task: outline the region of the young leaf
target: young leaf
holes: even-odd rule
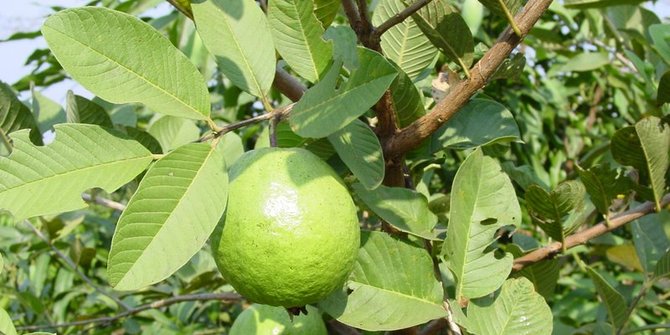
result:
[[[670,274],[670,250],[669,250],[657,261],[654,273],[655,278],[659,278],[669,276]]]
[[[468,305],[467,311],[469,330],[475,334],[493,334],[506,335],[529,334],[537,335],[552,334],[553,326],[553,318],[551,310],[542,296],[535,291],[531,282],[525,278],[506,280],[496,298],[488,297],[472,300]]]
[[[422,116],[426,114],[422,93],[415,85],[407,74],[398,68],[398,75],[391,85],[390,89],[393,102],[398,119],[398,123],[401,128],[407,126]]]
[[[488,250],[496,240],[496,230],[508,225],[519,225],[521,221],[521,212],[512,183],[502,171],[498,162],[482,153],[480,148],[469,155],[458,170],[453,182],[451,197],[451,210],[446,239],[441,252],[446,258],[448,267],[454,275],[456,283],[456,299],[481,297],[498,289],[511,272],[513,256],[506,252],[503,257],[496,256],[494,251]]]
[[[496,142],[501,142],[516,141],[520,139],[520,135],[518,127],[511,112],[504,106],[497,102],[486,99],[473,99],[458,113],[437,131],[433,136],[434,147],[448,149],[468,149]]]
[[[132,290],[139,289],[167,278],[187,262],[205,243],[225,210],[227,200],[228,178],[222,155],[208,143],[194,143],[180,147],[158,161],[149,169],[119,220],[112,241],[108,264],[108,274],[110,283],[118,290]]]
[[[593,203],[600,213],[604,214],[607,220],[609,220],[609,208],[613,200],[620,196],[627,194],[631,188],[630,179],[624,176],[615,169],[611,169],[608,163],[592,167],[587,170],[585,170],[578,166],[578,171],[580,178],[584,185],[586,191],[589,195]]]
[[[276,60],[273,41],[269,24],[265,15],[259,6],[252,0],[199,0],[192,2],[192,8],[198,32],[204,43],[210,52],[215,57],[220,70],[235,85],[257,97],[262,97],[266,96],[271,87],[274,77]]]
[[[79,111],[76,103],[74,94],[72,90],[68,90],[66,96],[66,118],[68,123],[80,123]]]
[[[0,82],[0,130],[6,135],[11,133],[20,129],[30,129],[30,137],[33,142],[37,144],[42,144],[42,137],[36,122],[27,106],[24,105],[15,95],[10,86],[1,81]]]
[[[40,215],[52,214],[84,208],[86,204],[81,199],[81,192],[94,187],[100,187],[110,192],[122,186],[143,171],[152,160],[151,153],[137,142],[123,137],[120,133],[93,125],[73,124],[55,125],[55,141],[47,146],[34,146],[28,138],[28,130],[23,130],[13,133],[14,150],[9,157],[0,157],[0,207],[9,211],[19,220]]]
[[[670,243],[663,227],[666,223],[670,222],[670,213],[664,211],[658,213],[650,214],[642,217],[632,222],[631,227],[636,253],[643,268],[646,273],[654,272],[657,262],[661,257],[670,247]]]
[[[115,103],[127,103],[138,102],[157,112],[170,115],[195,119],[206,119],[210,113],[209,95],[204,79],[197,69],[170,41],[148,24],[137,18],[128,14],[100,7],[84,7],[61,11],[49,17],[42,28],[42,32],[50,48],[64,69],[79,83],[95,94],[108,101]]]
[[[299,135],[303,137],[321,138],[329,135],[342,128],[364,113],[375,104],[397,75],[395,68],[379,54],[366,48],[358,48],[359,67],[352,70],[351,75],[347,82],[340,87],[336,88],[341,62],[336,62],[321,81],[307,91],[293,109],[289,119],[292,129]]]
[[[552,192],[548,192],[539,186],[535,185],[531,185],[526,191],[525,198],[529,213],[535,222],[551,237],[555,240],[562,242],[565,236],[568,232],[564,224],[564,217],[571,211],[579,207],[583,204],[583,199],[585,191],[584,186],[580,183],[576,181],[565,181],[557,186]]]
[[[382,149],[377,137],[367,124],[357,119],[342,129],[330,135],[328,139],[335,149],[342,160],[363,185],[368,189],[374,189],[382,183],[384,176],[385,163],[382,154]]]
[[[282,57],[298,75],[312,82],[318,81],[331,61],[333,47],[332,43],[327,42],[322,39],[324,30],[314,13],[314,3],[310,0],[275,0],[269,2],[267,15],[277,50]]]
[[[152,123],[147,131],[150,134],[159,142],[162,148],[163,152],[168,152],[188,143],[193,142],[199,139],[200,129],[190,120],[168,116],[164,116]]]
[[[353,187],[356,193],[371,210],[380,217],[396,228],[404,232],[427,239],[436,239],[436,234],[432,231],[437,222],[437,217],[429,209],[427,199],[421,194],[415,191],[405,188],[381,186],[371,191],[366,189],[360,184],[354,184]]]
[[[450,5],[444,0],[433,0],[416,13],[411,16],[418,26],[433,44],[452,61],[458,64],[469,78],[469,67],[472,63],[474,58],[474,41],[470,29],[460,15],[452,9]]]
[[[9,315],[4,309],[0,308],[0,334],[9,335],[17,335],[17,333],[10,316]]]
[[[657,210],[661,211],[660,201],[664,193],[665,185],[665,176],[670,166],[670,128],[666,125],[658,118],[652,116],[642,119],[634,126],[626,127],[619,130],[615,133],[611,140],[611,149],[614,159],[621,164],[632,166],[639,170],[642,180],[649,181],[653,195]]]
[[[410,17],[386,31],[381,37],[381,47],[385,56],[395,63],[412,79],[416,79],[434,60],[437,54],[437,50],[431,43],[414,21],[414,19]],[[376,7],[372,20],[373,25],[378,26],[390,18],[396,15],[406,7],[401,0],[382,0]]]
[[[594,283],[597,292],[607,309],[612,324],[616,327],[620,327],[626,319],[626,314],[627,306],[625,300],[622,295],[607,282],[600,274],[590,267],[586,267],[588,275],[590,276]]]
[[[68,91],[68,105],[65,112],[68,114],[68,122],[70,122],[71,114],[76,113],[77,123],[93,124],[105,127],[112,128],[113,124],[111,118],[103,108],[95,103],[85,98],[78,95],[70,94],[71,91]]]
[[[354,327],[371,331],[394,330],[421,324],[447,315],[442,306],[443,292],[441,284],[434,278],[432,261],[424,248],[394,238],[382,232],[363,232],[361,238],[361,248],[348,285],[352,292],[338,291],[319,304],[320,308],[339,321]]]

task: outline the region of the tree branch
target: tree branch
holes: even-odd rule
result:
[[[206,293],[204,294],[196,294],[176,296],[159,300],[127,310],[114,316],[95,318],[71,322],[49,325],[41,325],[23,326],[15,327],[19,330],[30,331],[48,329],[64,328],[68,327],[92,324],[104,324],[113,322],[121,319],[147,310],[160,308],[169,306],[177,303],[189,301],[210,301],[215,300],[227,302],[235,302],[243,299],[238,293]]]
[[[645,203],[614,216],[610,218],[609,224],[604,220],[589,228],[569,236],[565,240],[565,250],[586,243],[592,239],[614,230],[645,215],[655,212],[655,202],[645,202]],[[563,249],[563,244],[559,242],[555,242],[544,247],[535,250],[525,255],[514,260],[513,270],[518,271],[522,269],[526,266],[540,261],[558,253]],[[670,205],[670,194],[666,194],[661,201],[661,206],[664,207]]]
[[[440,101],[432,111],[414,122],[391,138],[384,144],[385,157],[391,158],[399,156],[417,147],[441,126],[455,115],[470,99],[475,93],[486,85],[488,81],[502,63],[527,34],[550,5],[553,0],[529,0],[525,8],[514,18],[523,36],[518,36],[508,27],[500,36],[496,42],[470,71],[471,77],[455,85],[444,99]]]
[[[95,203],[105,207],[113,209],[118,211],[122,211],[126,209],[126,205],[123,204],[112,200],[91,195],[92,194],[83,193],[82,195],[82,199],[87,202],[90,203]]]
[[[287,72],[278,65],[277,64],[273,86],[283,94],[289,98],[290,100],[295,102],[299,100],[307,89],[307,88],[294,77]]]
[[[63,253],[51,243],[51,240],[43,234],[43,233],[27,220],[25,220],[25,224],[43,241],[48,245],[53,252],[67,264],[67,266],[86,282],[89,286],[99,293],[110,298],[119,306],[125,310],[130,310],[131,308],[117,297],[111,293],[107,292],[97,285],[87,276],[82,272],[72,259]]]
[[[433,0],[419,0],[414,2],[403,10],[392,17],[388,19],[377,27],[372,31],[371,39],[380,40],[381,36],[387,31],[394,26],[402,22],[407,18],[425,6]]]
[[[295,105],[295,103],[291,103],[291,104],[275,109],[270,112],[266,113],[247,119],[221,127],[218,131],[208,134],[200,138],[198,142],[204,142],[224,135],[227,133],[246,126],[256,123],[268,120],[274,120],[278,122],[287,117]]]

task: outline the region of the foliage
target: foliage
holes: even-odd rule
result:
[[[355,203],[362,234],[355,266],[345,285],[306,310],[325,322],[329,332],[373,333],[403,329],[418,333],[519,334],[651,333],[669,327],[670,247],[669,178],[670,26],[640,0],[499,0],[382,0],[378,1],[288,0],[169,0],[176,9],[159,17],[145,16],[158,0],[92,0],[89,7],[54,9],[39,31],[18,33],[6,40],[45,38],[50,49],[36,49],[27,62],[35,71],[11,85],[0,81],[0,333],[11,334],[38,331],[65,334],[207,334],[269,327],[219,273],[207,239],[222,226],[228,200],[228,168],[246,151],[269,146],[306,148],[339,173]],[[42,89],[70,77],[91,92],[91,96],[63,95],[64,106],[39,93]],[[280,309],[282,325],[290,322]]]

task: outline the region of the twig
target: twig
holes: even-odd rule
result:
[[[356,0],[357,4],[358,11],[360,23],[363,35],[369,37],[373,30],[373,26],[370,20],[369,21],[368,13],[367,0]]]
[[[71,258],[64,254],[57,248],[53,245],[49,239],[38,229],[27,220],[25,220],[25,224],[42,240],[46,243],[55,254],[59,257],[78,275],[91,287],[96,291],[101,294],[108,297],[125,310],[130,310],[131,308],[117,297],[107,292],[94,283],[89,277],[84,274],[74,262]]]
[[[476,92],[485,86],[488,81],[502,63],[527,34],[551,4],[552,0],[530,0],[522,11],[514,18],[520,30],[521,36],[517,35],[508,27],[501,35],[496,42],[471,70],[471,77],[455,85],[449,92],[446,97],[439,102],[432,112],[428,113],[397,133],[387,141],[384,146],[385,157],[391,158],[399,156],[421,145],[421,143],[458,112],[470,99]]]
[[[361,29],[360,31],[361,20],[359,15],[358,10],[353,0],[342,0],[342,5],[343,9],[351,27],[356,33],[360,41],[360,37]]]
[[[174,0],[167,0],[170,4],[187,17],[192,20],[193,20],[193,16],[192,11],[189,10],[189,8],[186,8],[181,5],[181,4]]]
[[[655,212],[655,202],[646,202],[638,206],[616,215],[610,218],[609,224],[604,220],[589,228],[569,236],[564,241],[566,250],[579,245],[584,244],[594,238],[616,229],[624,225],[648,214]],[[525,255],[514,260],[513,270],[517,271],[522,269],[526,266],[535,263],[553,255],[562,250],[563,246],[562,242],[555,242],[544,247],[535,250]],[[670,194],[666,194],[661,201],[662,208],[670,204]]]
[[[447,319],[448,326],[451,331],[456,335],[462,335],[460,327],[456,324],[455,319],[454,321],[453,313],[449,304],[445,301],[446,302],[443,302],[444,307],[447,312],[446,321]]]
[[[19,330],[24,330],[28,331],[44,329],[49,329],[62,328],[92,324],[110,323],[141,312],[152,309],[157,309],[181,302],[192,301],[211,301],[215,300],[219,301],[232,302],[238,301],[243,298],[237,293],[207,293],[205,294],[196,294],[176,296],[156,301],[127,310],[114,316],[95,318],[71,322],[49,325],[41,325],[25,326],[15,327]]]
[[[109,208],[119,211],[124,211],[126,207],[127,206],[123,204],[112,200],[91,195],[92,194],[83,193],[82,195],[82,199],[87,202],[91,203],[95,203],[103,206]]]
[[[253,124],[264,121],[269,120],[276,119],[278,122],[287,117],[292,109],[296,103],[292,103],[288,105],[280,108],[275,109],[270,112],[266,113],[247,119],[231,124],[221,127],[219,131],[210,133],[200,138],[198,142],[204,142],[216,138],[220,137],[231,131]]]
[[[629,322],[631,317],[642,298],[646,296],[648,290],[653,286],[654,280],[647,278],[640,290],[631,303],[626,312],[626,316],[623,322],[616,332],[616,335],[620,335],[624,334],[624,331]]]
[[[394,26],[402,22],[407,18],[425,6],[433,0],[419,0],[414,2],[403,10],[395,15],[391,17],[377,27],[373,30],[371,38],[377,40],[379,40],[384,33]]]
[[[647,330],[666,329],[670,329],[670,323],[665,323],[667,324],[661,324],[649,325],[636,328],[630,330],[624,333],[625,334],[639,334],[644,331]]]

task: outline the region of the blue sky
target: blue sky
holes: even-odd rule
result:
[[[40,0],[28,1],[18,0],[7,6],[3,6],[3,11],[0,12],[0,39],[5,39],[15,32],[24,31],[33,31],[39,28],[47,15],[51,12],[49,6],[77,7],[85,4],[89,0]],[[31,40],[23,40],[0,43],[0,80],[11,84],[29,72],[30,68],[23,66],[24,61],[33,50],[38,47],[46,47],[46,44],[42,38]],[[71,88],[75,93],[90,97],[88,92],[72,81],[67,81],[48,88],[41,93],[61,103],[65,101],[65,92]],[[670,17],[670,0],[658,0],[652,9],[662,18]],[[170,8],[165,2],[152,12],[164,12]]]

